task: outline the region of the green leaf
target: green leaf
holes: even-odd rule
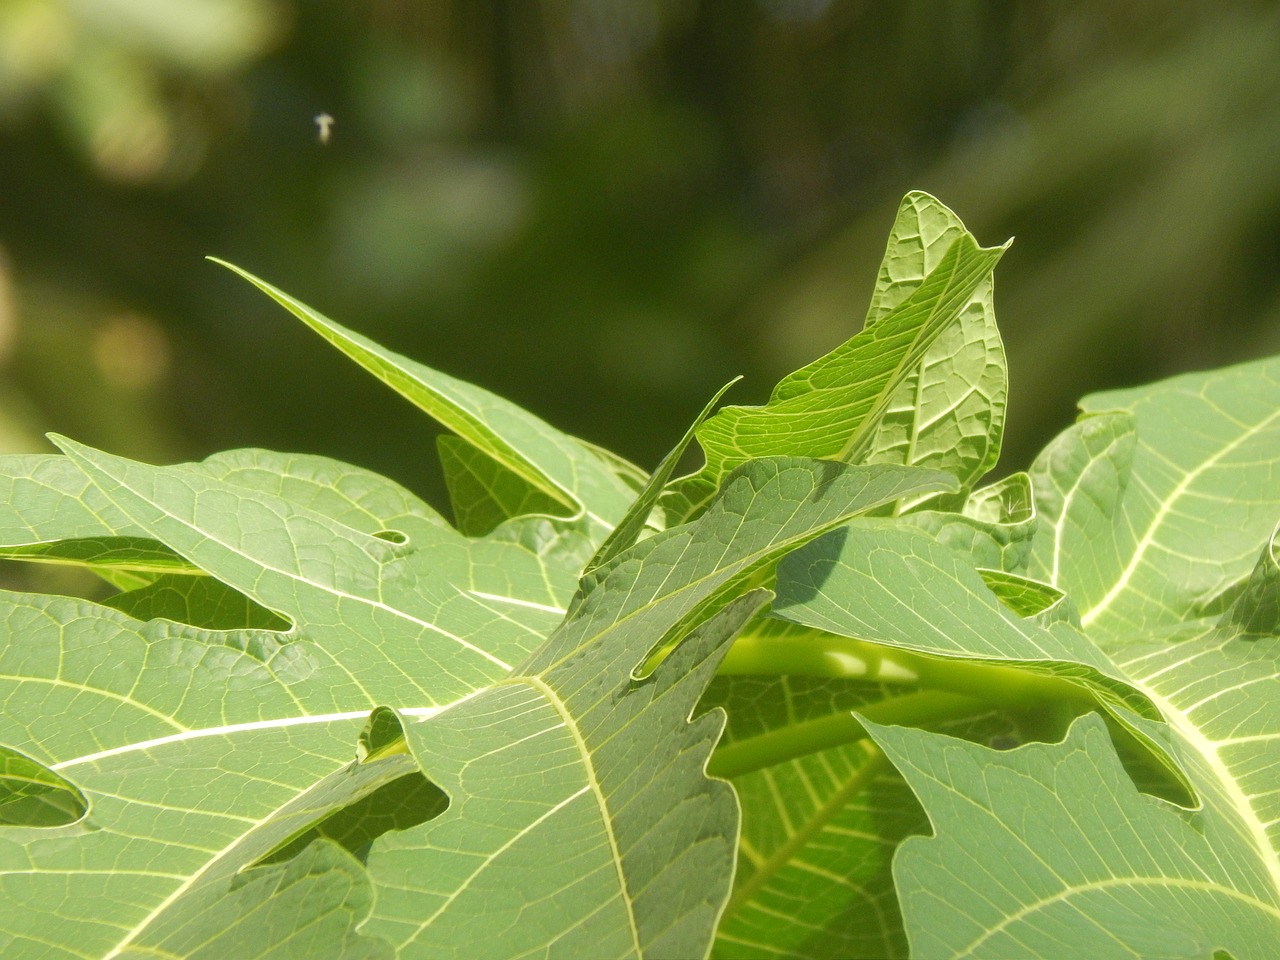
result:
[[[421,706],[447,703],[497,679],[539,644],[560,619],[592,543],[572,525],[536,518],[512,522],[481,541],[462,537],[422,503],[394,497],[390,481],[381,481],[380,504],[390,512],[357,511],[345,497],[329,512],[331,497],[306,499],[284,488],[275,496],[262,483],[242,484],[219,463],[153,467],[104,454],[60,439],[68,455],[133,522],[208,573],[294,625],[290,636],[318,644],[339,664],[362,664],[356,683],[364,691],[367,710],[380,703]]]
[[[405,731],[424,770],[454,798],[449,811],[419,829],[379,840],[370,856],[370,869],[379,881],[378,906],[369,927],[416,956],[474,955],[476,950],[506,956],[544,947],[560,930],[568,940],[556,942],[572,954],[697,956],[706,951],[727,888],[736,823],[729,791],[701,774],[722,722],[713,715],[685,724],[729,639],[761,601],[752,593],[729,604],[728,586],[850,514],[893,501],[906,489],[946,485],[941,475],[769,459],[748,464],[730,479],[720,497],[696,523],[653,535],[588,576],[568,620],[543,648],[504,682]],[[652,650],[693,630],[643,682],[631,679]],[[536,893],[539,921],[514,924],[500,917],[527,916]],[[482,846],[457,849],[455,838],[471,833]],[[432,903],[429,928],[420,924],[424,896]]]
[[[1243,583],[1280,515],[1280,488],[1275,481],[1275,456],[1280,447],[1280,357],[1206,373],[1187,374],[1155,385],[1092,395],[1082,401],[1083,420],[1051,442],[1030,470],[1041,520],[1028,573],[1068,593],[1080,611],[1081,621],[1095,641],[1108,649],[1207,613],[1218,598]]]
[[[597,448],[558,431],[529,412],[485,390],[446,375],[386,349],[332,321],[272,285],[227,262],[210,258],[248,280],[338,349],[496,463],[560,505],[571,516],[585,513],[609,530],[622,518],[634,495],[634,487],[619,474],[628,474],[643,482],[643,473],[613,454],[603,458]]]
[[[135,571],[150,575],[169,572],[197,572],[167,548],[153,540],[99,492],[79,469],[64,457],[55,455],[0,456],[0,557],[42,562],[85,565],[116,571]]]
[[[944,331],[965,321],[970,302],[981,291],[1005,248],[981,249],[966,232],[951,240],[923,282],[903,281],[912,290],[883,317],[839,348],[780,381],[765,407],[726,406],[696,432],[706,456],[706,465],[696,474],[675,483],[668,497],[669,510],[677,516],[690,516],[702,508],[725,475],[736,465],[752,457],[783,455],[807,456],[852,463],[872,460],[910,463],[933,454],[917,450],[921,423],[897,415],[900,393],[909,385]],[[939,443],[956,443],[956,432],[942,425],[953,399],[941,398],[941,405],[927,412],[938,419]],[[895,432],[910,424],[913,436],[906,438],[880,434],[881,424],[891,424]],[[967,358],[959,379],[972,374]],[[979,321],[985,315],[980,308],[969,320]],[[967,428],[972,415],[966,406],[963,416]],[[980,460],[990,459],[984,449]]]
[[[895,858],[894,871],[913,957],[1122,957],[1203,958],[1222,950],[1241,960],[1271,956],[1280,937],[1280,903],[1275,886],[1266,884],[1200,830],[1196,817],[1171,804],[1138,793],[1117,759],[1102,721],[1092,714],[1076,720],[1061,744],[1030,744],[1005,752],[911,728],[866,725],[880,747],[903,775],[928,813],[934,836],[906,839]]]
[[[0,489],[11,498],[0,503],[0,555],[22,559],[87,565],[109,579],[128,571],[142,574],[140,586],[168,573],[199,575],[204,572],[155,539],[102,493],[74,463],[64,456],[0,457]],[[374,473],[322,457],[246,449],[214,454],[201,464],[209,474],[246,492],[282,497],[324,513],[343,524],[375,534],[402,516],[412,516],[447,528],[447,524],[416,497],[394,483]]]
[[[905,520],[929,532],[940,542],[970,559],[974,566],[1013,574],[1025,570],[1030,554],[1037,521],[1030,480],[1025,473],[1017,473],[971,493],[959,507],[959,512],[920,508],[904,516]]]
[[[310,643],[272,643],[273,634],[221,635],[161,620],[143,623],[108,608],[69,598],[4,594],[5,617],[0,632],[0,740],[46,767],[82,794],[89,812],[65,826],[0,829],[0,953],[60,957],[104,956],[156,908],[233,850],[247,832],[348,760],[368,706],[352,676]]]
[[[1069,594],[1080,609],[1084,630],[1158,707],[1168,724],[1161,733],[1202,804],[1202,830],[1239,869],[1254,874],[1273,897],[1280,896],[1280,858],[1276,828],[1280,811],[1269,752],[1280,735],[1277,641],[1276,517],[1280,515],[1280,493],[1274,482],[1274,462],[1280,439],[1280,358],[1202,374],[1189,374],[1154,385],[1090,397],[1081,404],[1087,416],[1052,442],[1031,470],[1042,524],[1034,545],[1030,570]]]
[[[240,875],[222,895],[194,898],[159,918],[142,939],[114,955],[123,958],[183,957],[187,960],[283,960],[300,957],[339,960],[391,960],[395,954],[386,942],[358,935],[354,928],[367,917],[373,902],[372,890],[362,866],[338,845],[319,841],[285,863],[255,868]]]
[[[597,811],[597,826],[636,843],[627,890],[614,885],[615,909],[625,898],[650,953],[711,935],[718,909],[714,876],[727,885],[734,824],[718,815],[685,827],[709,841],[683,860],[664,844],[666,808],[649,799],[621,805],[616,799],[653,788],[681,809],[680,798],[725,794],[701,773],[720,723],[713,715],[686,727],[690,711],[734,630],[761,602],[754,593],[725,610],[735,592],[726,588],[854,512],[948,485],[947,477],[920,471],[767,461],[746,468],[702,521],[643,540],[589,580],[568,623],[516,671],[440,712],[410,676],[391,692],[413,722],[406,732],[415,757],[450,794],[450,807],[441,815],[431,792],[397,790],[420,769],[375,722],[362,741],[366,762],[347,765],[386,649],[348,642],[331,628],[318,639],[249,631],[219,635],[163,620],[140,622],[108,608],[63,598],[10,596],[0,659],[1,739],[65,778],[88,799],[89,813],[80,823],[37,831],[0,830],[0,887],[10,904],[0,937],[12,949],[57,943],[64,955],[146,949],[204,928],[198,918],[212,902],[227,931],[236,930],[235,892],[250,874],[270,888],[285,882],[270,855],[315,834],[359,846],[377,834],[376,815],[390,826],[427,821],[376,841],[369,856],[380,906],[362,933],[404,941],[398,915],[421,909],[424,881],[434,892],[455,883],[455,907],[429,928],[429,956],[458,936],[464,955],[474,955],[475,932],[460,905],[484,886],[468,879],[477,866],[450,838],[460,821],[492,855],[489,875],[526,916],[534,900],[589,939],[600,929],[580,922],[575,894],[597,895],[599,884],[582,882],[582,847],[552,830],[534,856],[576,893],[546,900],[505,873],[529,866],[501,837],[501,829],[521,831],[520,817],[581,811],[581,783],[609,784],[614,806]],[[244,524],[230,557],[252,553],[272,514],[291,523],[292,545],[332,543],[312,530],[328,530],[324,516],[211,477],[203,467],[149,468],[75,446],[77,459],[151,528],[163,527],[201,556],[232,515]],[[392,809],[410,797],[424,809],[407,820],[369,810],[354,820],[346,812],[387,789]],[[705,624],[644,682],[630,679],[652,648],[683,636]],[[528,802],[491,808],[474,786],[488,777]],[[561,808],[559,750],[572,746],[575,803]],[[633,752],[639,745],[672,758],[672,788]],[[687,903],[644,893],[646,871],[685,892]],[[674,903],[679,921],[656,932],[636,918]],[[633,723],[676,732],[633,740],[609,731]],[[333,576],[333,552],[298,550],[296,555]],[[513,738],[512,753],[475,754],[484,737]],[[486,900],[482,934],[501,937],[500,910]],[[440,525],[402,516],[397,525],[413,538]],[[539,699],[508,714],[488,712],[510,697]],[[360,897],[339,891],[337,911],[358,916]],[[519,936],[543,939],[545,926],[521,923]],[[243,497],[256,505],[255,511],[219,510]],[[266,582],[287,565],[251,571]],[[470,541],[453,535],[478,549],[511,544]],[[311,880],[296,876],[297,888],[302,899]],[[405,856],[414,866],[407,879],[399,870]],[[364,547],[395,547],[372,536]],[[200,525],[210,503],[210,530]],[[619,875],[606,855],[606,875]]]
[[[62,456],[54,455],[0,456],[0,542],[7,546],[43,544],[59,541],[110,536],[140,535],[140,531],[97,490],[84,474]]]
[[[870,461],[925,466],[950,472],[961,481],[961,495],[994,466],[1000,453],[1007,397],[1007,371],[1004,351],[995,320],[992,277],[988,271],[958,311],[956,319],[942,330],[914,371],[897,388],[871,442]],[[923,285],[957,239],[970,236],[958,216],[932,196],[915,190],[904,197],[893,226],[865,323],[867,329],[883,321]],[[950,505],[957,506],[961,498],[952,498]]]

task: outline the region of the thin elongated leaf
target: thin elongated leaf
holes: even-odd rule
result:
[[[927,811],[935,836],[905,840],[895,859],[894,871],[913,957],[1120,957],[1204,958],[1221,950],[1238,959],[1270,957],[1280,939],[1280,905],[1275,888],[1258,887],[1198,826],[1196,818],[1170,804],[1138,793],[1117,759],[1103,723],[1093,714],[1076,720],[1062,744],[1031,744],[1003,753],[969,742],[907,728],[866,725],[879,745],[903,775]]]
[[[624,515],[636,489],[621,478],[625,471],[642,484],[644,473],[612,454],[607,461],[593,447],[563,433],[509,401],[388,350],[334,322],[274,286],[229,263],[211,258],[252,283],[339,350],[498,464],[561,505],[569,516],[584,512],[609,530]]]
[[[587,565],[587,572],[607,563],[623,551],[633,545],[643,531],[667,484],[700,426],[711,414],[723,396],[740,378],[735,378],[720,389],[705,406],[680,440],[663,459],[638,494],[624,517],[601,545],[596,554]]]
[[[909,417],[905,421],[894,403],[946,329],[964,324],[967,305],[988,279],[1005,248],[981,249],[968,233],[961,233],[949,242],[928,275],[879,320],[836,350],[783,379],[775,388],[768,404],[762,407],[727,406],[697,430],[707,461],[700,472],[676,482],[667,499],[669,511],[676,516],[691,516],[703,506],[727,471],[750,457],[780,455],[808,456],[853,463],[873,460],[906,463],[917,461],[915,442],[891,442],[880,436],[882,423],[919,431],[924,426]],[[983,322],[981,310],[968,321]],[[960,379],[970,374],[966,363]],[[975,415],[966,410],[966,422]],[[985,368],[985,356],[978,361]]]

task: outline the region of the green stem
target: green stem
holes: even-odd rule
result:
[[[882,682],[912,684],[918,682],[918,676],[911,661],[913,656],[868,643],[814,630],[795,635],[742,634],[731,646],[718,671],[721,675],[762,675],[784,674],[863,679]]]
[[[888,768],[888,761],[878,748],[868,742],[866,746],[867,759],[859,770],[815,812],[813,816],[763,863],[731,896],[723,916],[728,917],[745,903],[750,901],[769,879],[794,858],[830,820],[843,810],[851,800],[866,789],[873,780]]]
[[[762,735],[737,741],[718,748],[708,762],[707,773],[712,776],[729,779],[821,750],[850,743],[864,738],[866,733],[859,719],[851,712],[846,711],[815,720],[789,725]],[[971,697],[939,691],[924,691],[884,699],[859,708],[861,716],[878,723],[916,726],[972,715],[985,709],[985,702]]]
[[[1027,707],[1054,701],[1065,701],[1082,707],[1093,703],[1093,698],[1084,688],[1067,680],[1019,666],[1007,666],[939,656],[928,656],[815,630],[789,634],[745,634],[733,643],[718,672],[724,675],[770,675],[785,674],[867,680],[875,682],[916,685],[980,699],[993,707],[1010,708]]]

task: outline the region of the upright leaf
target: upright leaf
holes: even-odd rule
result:
[[[776,455],[808,456],[850,463],[866,462],[887,447],[878,438],[881,424],[891,413],[900,389],[912,378],[944,330],[956,323],[975,294],[988,279],[1005,248],[981,249],[967,233],[953,240],[925,279],[883,318],[840,347],[781,381],[764,407],[726,406],[696,432],[707,460],[701,471],[676,483],[668,497],[668,509],[677,516],[693,515],[706,504],[722,478],[736,465],[753,457]]]
[[[661,462],[640,490],[625,516],[605,540],[587,566],[587,572],[607,563],[636,542],[650,518],[667,484],[700,426],[712,412],[722,397],[740,378],[735,378],[720,389],[705,406],[683,436]]]
[[[1007,399],[1007,371],[1004,351],[995,320],[992,277],[989,272],[978,284],[953,321],[942,330],[914,371],[899,385],[871,441],[869,461],[921,465],[950,472],[960,480],[963,494],[994,466],[1000,452]],[[915,190],[904,197],[893,226],[866,319],[868,329],[887,318],[925,282],[957,239],[969,236],[962,222],[952,211],[930,195]]]

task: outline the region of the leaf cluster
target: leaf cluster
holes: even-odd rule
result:
[[[0,947],[6,957],[856,957],[1267,956],[1280,939],[1280,784],[1275,757],[1280,697],[1280,359],[1084,398],[1080,417],[1024,471],[982,486],[999,454],[1007,397],[1006,366],[992,306],[992,274],[1004,248],[983,248],[937,199],[912,192],[898,211],[862,333],[780,382],[763,407],[709,405],[652,474],[555,428],[506,400],[382,348],[233,266],[322,337],[452,432],[438,443],[453,522],[384,476],[319,457],[239,449],[192,464],[152,467],[55,437],[62,454],[0,459],[0,555],[85,568],[114,588],[107,601],[7,592],[0,660]],[[696,439],[704,465],[680,478],[675,468]]]

